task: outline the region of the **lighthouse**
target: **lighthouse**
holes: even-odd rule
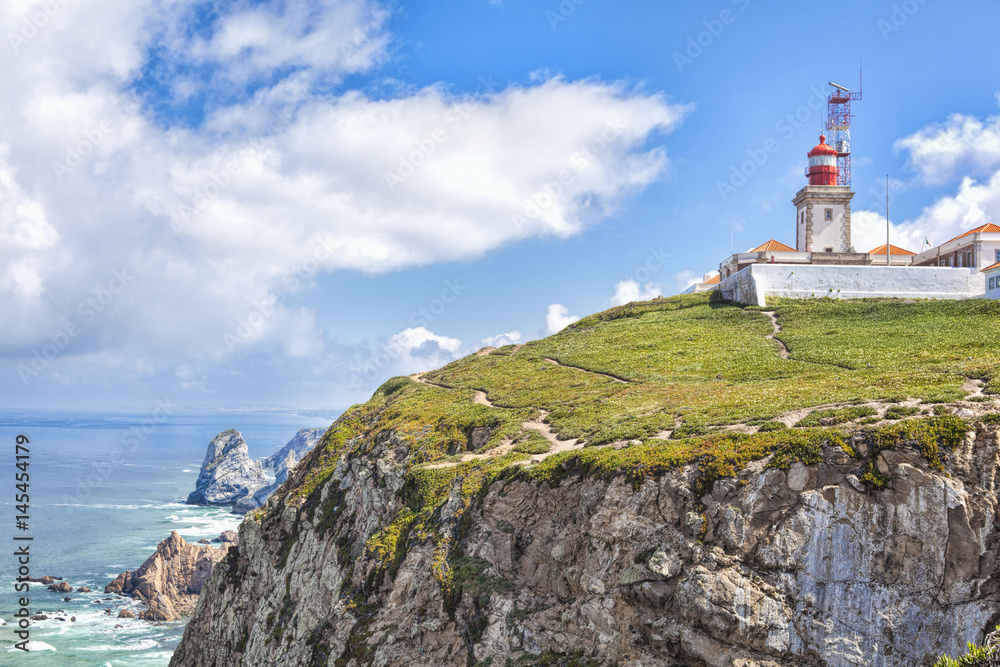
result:
[[[807,173],[809,185],[822,186],[833,186],[837,185],[838,170],[836,162],[837,152],[827,144],[825,135],[819,135],[820,143],[811,150],[807,155],[809,162]]]
[[[837,151],[826,143],[825,135],[820,135],[818,144],[808,152],[808,166],[806,172],[808,184],[798,192],[792,202],[796,208],[796,249],[800,252],[825,253],[852,253],[850,222],[850,202],[854,195],[849,186],[838,185]]]

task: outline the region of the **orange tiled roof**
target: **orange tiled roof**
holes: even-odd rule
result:
[[[966,236],[976,233],[996,233],[1000,232],[1000,226],[992,223],[988,223],[966,232],[949,240],[946,243],[957,240]]]
[[[771,239],[765,243],[755,248],[750,252],[758,252],[762,251],[769,252],[796,252],[796,249],[781,243],[773,239]]]
[[[983,269],[982,270],[982,271],[986,271],[994,269],[1000,268],[1000,262],[997,262]]]
[[[718,284],[720,281],[720,275],[716,274],[716,275],[704,282],[706,283],[703,284]]]
[[[910,256],[918,254],[911,251],[890,244],[891,255],[903,255]],[[882,244],[876,248],[870,250],[868,254],[876,255],[885,254],[886,250],[886,244]]]

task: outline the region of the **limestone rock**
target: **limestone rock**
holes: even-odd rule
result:
[[[52,592],[72,592],[73,590],[72,586],[66,582],[62,582],[53,584],[48,586],[48,590]]]
[[[326,428],[305,428],[299,430],[291,440],[276,453],[261,461],[263,468],[274,470],[278,486],[287,479],[288,474],[295,466],[319,441],[327,430]]]
[[[274,470],[276,477],[275,482],[259,489],[253,493],[237,500],[233,507],[233,513],[244,514],[264,505],[271,494],[285,482],[289,473],[304,456],[319,442],[326,430],[322,428],[307,428],[299,430],[296,434],[284,447],[274,454],[261,461],[262,468]]]
[[[225,556],[226,549],[187,543],[175,530],[169,538],[159,544],[156,552],[137,569],[123,572],[105,587],[104,592],[130,596],[143,601],[147,604],[147,610],[139,613],[139,617],[148,620],[165,621],[176,620],[192,613],[202,588],[210,575],[214,565]]]
[[[263,473],[260,463],[250,459],[246,442],[238,431],[230,429],[219,434],[210,442],[196,485],[195,491],[188,496],[187,503],[203,505],[231,505],[242,499],[252,497],[260,489],[267,486],[267,480]]]

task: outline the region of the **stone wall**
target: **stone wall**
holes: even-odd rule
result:
[[[724,298],[746,304],[764,306],[767,297],[810,298],[856,298],[889,297],[931,299],[962,299],[983,297],[985,289],[984,277],[967,268],[875,266],[867,265],[835,266],[765,264],[754,264],[721,281],[719,289]]]

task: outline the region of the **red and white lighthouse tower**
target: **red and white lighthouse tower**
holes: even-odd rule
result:
[[[796,210],[796,250],[813,253],[813,261],[819,261],[815,253],[831,253],[829,261],[837,261],[836,254],[854,253],[851,241],[851,200],[854,195],[849,186],[837,183],[842,180],[838,165],[839,151],[826,143],[825,135],[820,135],[818,144],[808,152],[809,163],[806,172],[808,184],[799,191],[793,200]]]
[[[820,143],[813,148],[808,154],[809,164],[806,174],[809,180],[809,185],[816,186],[834,186],[838,185],[837,151],[826,143],[826,135],[820,135],[819,139]]]

